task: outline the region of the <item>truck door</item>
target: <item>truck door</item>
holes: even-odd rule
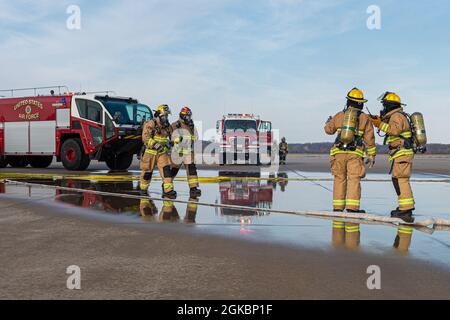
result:
[[[78,111],[80,117],[86,121],[82,121],[82,128],[87,140],[89,149],[102,145],[105,140],[106,135],[104,123],[105,119],[105,115],[104,110],[101,104],[95,101],[84,99],[77,98],[76,103]]]
[[[259,131],[260,135],[260,143],[263,144],[270,144],[271,136],[272,126],[271,122],[265,121],[261,121]]]

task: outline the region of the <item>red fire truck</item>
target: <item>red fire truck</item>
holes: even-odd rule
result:
[[[219,162],[221,165],[237,163],[250,164],[271,164],[273,136],[271,121],[262,121],[259,116],[251,114],[228,114],[218,121],[216,127],[219,140]]]
[[[132,98],[114,97],[92,93],[57,93],[53,89],[48,95],[37,95],[37,91],[51,88],[32,88],[35,94],[31,96],[0,98],[0,168],[9,165],[13,167],[25,167],[29,165],[36,168],[46,168],[52,163],[54,156],[67,170],[80,171],[87,169],[92,160],[104,161],[111,170],[125,170],[129,168],[132,162],[134,154],[138,154],[142,147],[141,135],[143,122],[153,117],[151,109]],[[29,89],[14,89],[7,91],[14,93]],[[55,88],[60,91],[63,85]]]

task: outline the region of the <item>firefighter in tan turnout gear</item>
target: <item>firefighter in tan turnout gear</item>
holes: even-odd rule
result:
[[[348,212],[363,213],[366,211],[360,209],[361,187],[360,180],[365,177],[366,171],[364,163],[364,159],[367,155],[367,163],[371,167],[375,164],[376,149],[374,133],[374,129],[368,115],[362,112],[362,108],[367,101],[364,97],[362,90],[355,88],[347,94],[347,105],[344,111],[337,113],[334,117],[330,117],[325,126],[325,132],[330,135],[338,134],[330,153],[331,169],[334,179],[333,206],[334,212],[342,212],[346,208]]]
[[[192,112],[190,108],[184,106],[179,115],[179,119],[171,125],[173,131],[172,135],[172,139],[179,143],[172,149],[172,177],[176,177],[182,165],[184,165],[187,173],[188,183],[190,190],[190,196],[194,198],[201,196],[201,191],[199,188],[199,182],[197,170],[195,162],[194,145],[198,138],[198,136],[192,118]]]
[[[144,125],[142,137],[143,142],[146,147],[145,151],[141,159],[140,166],[141,170],[140,185],[141,194],[147,194],[152,177],[153,171],[156,165],[158,167],[163,183],[162,187],[163,191],[163,197],[172,198],[176,198],[177,194],[174,190],[170,156],[169,153],[172,145],[171,136],[172,130],[168,118],[171,113],[169,107],[166,105],[161,105],[156,110],[154,119],[146,122]]]
[[[398,209],[391,211],[391,216],[407,219],[412,219],[412,213],[415,209],[415,202],[410,182],[414,156],[415,152],[420,151],[425,152],[426,136],[422,114],[416,113],[410,116],[404,113],[402,103],[400,98],[397,94],[390,92],[385,92],[380,99],[383,105],[383,109],[380,113],[381,117],[375,116],[371,116],[371,120],[375,127],[386,134],[385,139],[385,144],[388,144],[390,152],[389,159],[391,162],[391,169],[393,185],[398,196]],[[417,130],[416,133],[412,125],[414,123]]]
[[[285,137],[283,137],[280,144],[279,145],[279,152],[280,164],[282,165],[284,164],[285,166],[286,162],[287,155],[289,152],[289,147]]]

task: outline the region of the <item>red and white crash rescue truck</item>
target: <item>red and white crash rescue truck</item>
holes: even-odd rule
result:
[[[219,145],[219,162],[221,165],[238,163],[239,164],[271,164],[273,136],[271,121],[262,121],[259,116],[251,114],[228,114],[218,121],[216,126]]]
[[[135,99],[91,94],[62,93],[56,94],[52,89],[51,94],[20,97],[0,98],[0,168],[9,165],[13,167],[25,167],[29,165],[36,168],[45,168],[49,166],[55,157],[58,162],[62,162],[66,169],[79,171],[87,169],[91,160],[104,161],[111,170],[125,170],[129,168],[135,154],[139,154],[142,147],[141,135],[143,122],[153,117],[151,110],[148,106],[141,104]],[[30,89],[16,89],[11,92]],[[44,88],[33,88],[34,92],[38,89]]]

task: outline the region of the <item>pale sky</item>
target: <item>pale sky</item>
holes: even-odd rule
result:
[[[225,113],[255,113],[272,122],[290,142],[318,142],[335,140],[323,133],[324,120],[344,107],[346,93],[356,85],[364,90],[369,101],[368,106],[373,113],[381,108],[376,98],[386,90],[397,92],[408,105],[406,112],[421,111],[425,116],[430,142],[450,143],[450,135],[447,131],[450,112],[450,0],[370,0],[161,0],[131,1],[20,1],[0,0],[0,56],[1,62],[0,89],[65,84],[75,91],[115,90],[119,95],[132,96],[153,107],[163,103],[171,105],[175,114],[184,104],[192,107],[196,120],[203,120],[206,127],[214,127],[216,121]],[[66,26],[68,6],[75,4],[81,8],[81,30],[69,30]],[[369,5],[377,5],[381,11],[381,30],[368,30],[366,23],[370,15],[366,12]]]

